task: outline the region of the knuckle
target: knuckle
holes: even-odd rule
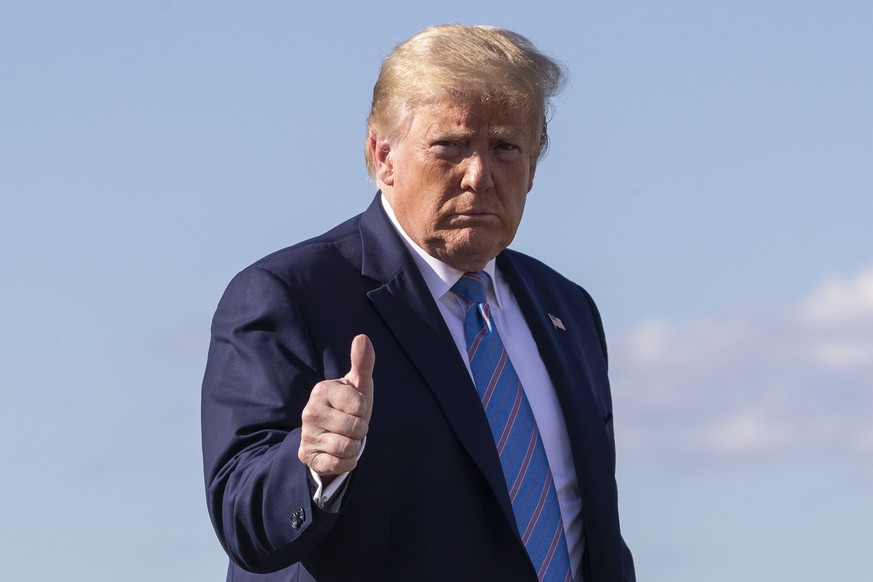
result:
[[[358,417],[354,417],[349,425],[347,434],[350,438],[357,439],[362,439],[368,432],[368,422],[362,418]]]
[[[329,404],[330,399],[335,382],[331,381],[321,381],[314,386],[310,393],[307,406],[323,407]]]
[[[351,438],[342,438],[337,445],[337,449],[338,457],[345,459],[350,459],[355,457],[360,447],[360,442]]]
[[[333,382],[330,380],[323,380],[316,383],[312,390],[311,394],[315,394],[319,395],[323,393],[328,390]]]
[[[367,405],[366,398],[359,392],[353,389],[348,396],[348,413],[357,416],[361,416],[366,413]]]
[[[320,474],[329,474],[333,472],[335,463],[332,457],[325,453],[318,453],[313,457],[309,466],[311,469]]]
[[[345,447],[346,438],[339,435],[333,434],[324,448],[337,458],[342,458],[346,456]]]
[[[310,421],[304,420],[301,426],[300,438],[302,443],[306,443],[311,446],[316,446],[318,443],[325,430],[321,423],[315,419],[311,419]]]
[[[301,419],[304,424],[310,424],[315,422],[317,415],[310,405],[307,405],[303,410],[301,415]]]

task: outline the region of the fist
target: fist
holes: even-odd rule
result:
[[[342,379],[320,381],[313,389],[302,413],[301,439],[298,456],[301,461],[320,476],[329,480],[333,476],[353,470],[357,463],[356,458],[361,449],[362,442],[368,431],[373,402],[373,371],[375,360],[375,351],[367,335],[358,335],[353,340],[350,351],[351,369]]]

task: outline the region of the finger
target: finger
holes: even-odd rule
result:
[[[362,395],[349,386],[344,387],[353,394],[357,408],[347,412],[339,409],[343,404],[317,409],[303,409],[303,428],[317,434],[324,432],[334,433],[346,437],[360,440],[368,433],[368,422],[362,415],[366,410]]]
[[[365,334],[360,334],[354,338],[350,349],[351,368],[349,372],[345,377],[357,390],[363,394],[369,406],[372,407],[373,397],[373,373],[375,362],[375,351],[369,338]]]
[[[333,456],[327,453],[317,452],[305,459],[301,455],[301,460],[311,469],[321,476],[337,475],[354,470],[357,464],[355,457],[341,459]]]
[[[333,410],[337,412],[362,418],[366,420],[369,418],[370,410],[370,405],[363,393],[354,387],[348,379],[343,379],[329,382],[326,392],[327,410]]]
[[[325,380],[320,382],[314,387],[304,408],[304,422],[317,422],[320,416],[331,410],[337,410],[344,413],[363,417],[369,409],[369,404],[363,394],[353,386],[350,381],[344,377],[336,380]]]
[[[298,450],[298,458],[306,465],[320,474],[332,474],[344,472],[353,469],[356,463],[356,458],[360,453],[363,445],[361,440],[347,437],[336,433],[326,432],[320,428],[313,426],[304,426],[301,431],[301,438]]]
[[[346,437],[336,433],[329,433],[325,432],[315,436],[307,441],[306,448],[311,454],[322,453],[329,455],[337,459],[353,459],[360,453],[362,446],[362,441],[357,439]]]

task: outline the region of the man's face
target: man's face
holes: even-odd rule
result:
[[[398,138],[371,136],[370,142],[380,185],[405,232],[430,255],[461,271],[480,270],[513,240],[522,216],[527,194],[532,186],[536,163],[531,125],[528,117],[500,106],[452,102],[417,107]]]

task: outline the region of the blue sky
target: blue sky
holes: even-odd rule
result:
[[[231,276],[262,255],[325,230],[366,207],[373,194],[363,165],[363,135],[370,94],[382,55],[425,26],[446,22],[495,24],[521,32],[569,67],[572,83],[555,103],[550,154],[541,164],[515,248],[542,258],[587,288],[599,303],[610,341],[623,527],[642,579],[652,582],[864,579],[873,531],[873,218],[873,36],[873,4],[859,1],[710,1],[519,2],[339,3],[147,1],[55,2],[12,0],[0,4],[0,262],[4,267],[0,307],[0,454],[6,463],[0,488],[6,501],[0,549],[9,580],[188,581],[223,580],[224,559],[206,517],[199,454],[199,393],[212,311]]]

